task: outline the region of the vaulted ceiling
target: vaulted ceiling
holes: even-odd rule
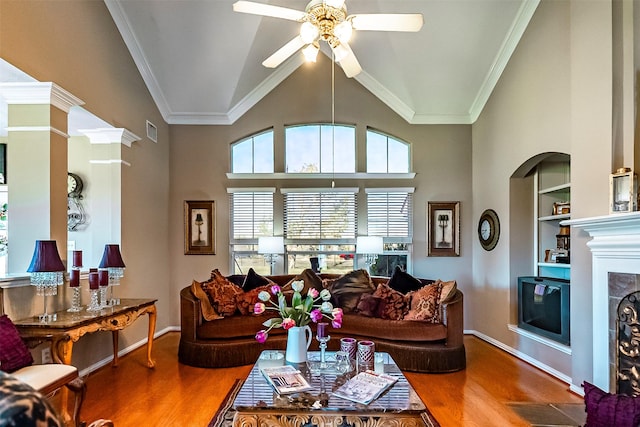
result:
[[[231,124],[303,64],[302,54],[297,53],[276,69],[265,68],[261,62],[298,34],[300,24],[292,21],[233,12],[232,7],[235,0],[104,0],[158,107],[169,124]],[[363,31],[355,32],[350,44],[363,69],[355,79],[408,122],[415,124],[443,123],[468,124],[476,120],[518,43],[540,0],[346,0],[348,13],[422,13],[425,24],[418,33]],[[300,10],[305,10],[307,0],[255,0],[259,2]],[[321,51],[330,56],[326,43]]]

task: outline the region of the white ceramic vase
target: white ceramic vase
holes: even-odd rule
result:
[[[294,363],[303,363],[307,361],[307,351],[310,345],[312,338],[312,333],[310,327],[308,326],[297,327],[293,327],[288,330],[288,335],[285,359],[287,362]]]

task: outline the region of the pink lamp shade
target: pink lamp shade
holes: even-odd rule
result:
[[[100,268],[110,268],[108,267],[124,268],[125,266],[124,262],[122,258],[118,244],[106,244],[102,259],[99,265]]]
[[[55,240],[37,240],[35,246],[33,257],[27,271],[31,273],[44,272],[60,272],[65,271],[65,267],[60,257]]]

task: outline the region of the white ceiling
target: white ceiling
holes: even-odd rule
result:
[[[300,24],[280,19],[232,12],[232,0],[104,0],[158,107],[169,124],[232,124],[302,64],[301,54],[296,54],[276,69],[265,68],[260,63],[296,35]],[[445,123],[470,124],[476,120],[507,63],[540,0],[346,0],[348,13],[422,13],[425,23],[420,33],[360,31],[355,33],[350,44],[363,69],[355,79],[408,122],[415,124]],[[260,2],[304,11],[308,0],[254,0]]]

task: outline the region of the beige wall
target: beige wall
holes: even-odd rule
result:
[[[84,101],[84,108],[115,127],[123,127],[143,138],[130,148],[123,147],[122,158],[132,165],[122,167],[122,254],[127,267],[122,285],[117,291],[120,297],[158,297],[158,332],[175,323],[169,315],[169,300],[177,297],[169,293],[169,276],[170,268],[168,244],[169,146],[168,126],[161,117],[104,3],[100,1],[57,1],[0,1],[0,57],[42,82],[52,81]],[[111,338],[109,333],[97,333],[85,337],[75,345],[73,357],[74,364],[84,368],[108,356],[111,352]],[[146,337],[146,318],[135,323],[120,334],[120,347],[124,348]],[[153,143],[145,137],[147,118],[158,127],[158,143]],[[22,289],[6,291],[5,299],[10,301],[34,296]]]
[[[415,186],[413,273],[419,276],[430,278],[456,279],[463,290],[470,285],[471,247],[474,226],[471,222],[471,159],[470,126],[462,125],[441,126],[421,125],[409,125],[354,80],[345,77],[340,68],[336,68],[336,122],[357,125],[357,138],[363,138],[367,125],[381,130],[412,144],[414,180],[374,181],[336,180],[336,187],[395,186]],[[330,181],[310,180],[303,183],[273,180],[255,182],[227,180],[225,173],[230,171],[230,144],[248,135],[273,126],[276,140],[276,153],[284,153],[281,136],[285,125],[312,122],[331,122],[330,61],[321,54],[317,64],[300,68],[232,126],[171,126],[171,169],[172,183],[170,205],[171,224],[182,224],[184,200],[215,200],[217,208],[217,254],[210,256],[184,256],[183,251],[183,230],[179,227],[171,227],[172,294],[177,295],[179,289],[190,284],[193,279],[207,279],[212,268],[217,268],[228,274],[230,267],[228,242],[229,224],[229,212],[227,187],[250,186],[273,186],[277,188],[297,186],[330,186]],[[427,258],[425,205],[429,201],[461,201],[462,231],[461,256],[453,258]],[[178,298],[173,301],[174,322],[178,322]]]
[[[485,252],[474,240],[473,290],[467,294],[477,303],[467,305],[473,327],[490,338],[542,363],[571,378],[574,386],[589,378],[591,362],[591,340],[590,255],[584,236],[572,232],[572,355],[568,355],[508,331],[507,324],[517,321],[514,315],[514,276],[535,273],[531,252],[513,250],[508,243],[524,239],[533,243],[532,227],[520,226],[522,218],[510,218],[511,214],[522,212],[512,207],[522,204],[518,194],[509,191],[510,178],[525,161],[541,153],[558,152],[570,154],[572,170],[572,218],[582,217],[607,213],[608,180],[611,164],[611,3],[607,1],[592,2],[543,0],[540,5],[482,114],[473,127],[473,216],[476,220],[484,209],[493,208],[500,214],[503,229],[500,243],[493,252]]]

